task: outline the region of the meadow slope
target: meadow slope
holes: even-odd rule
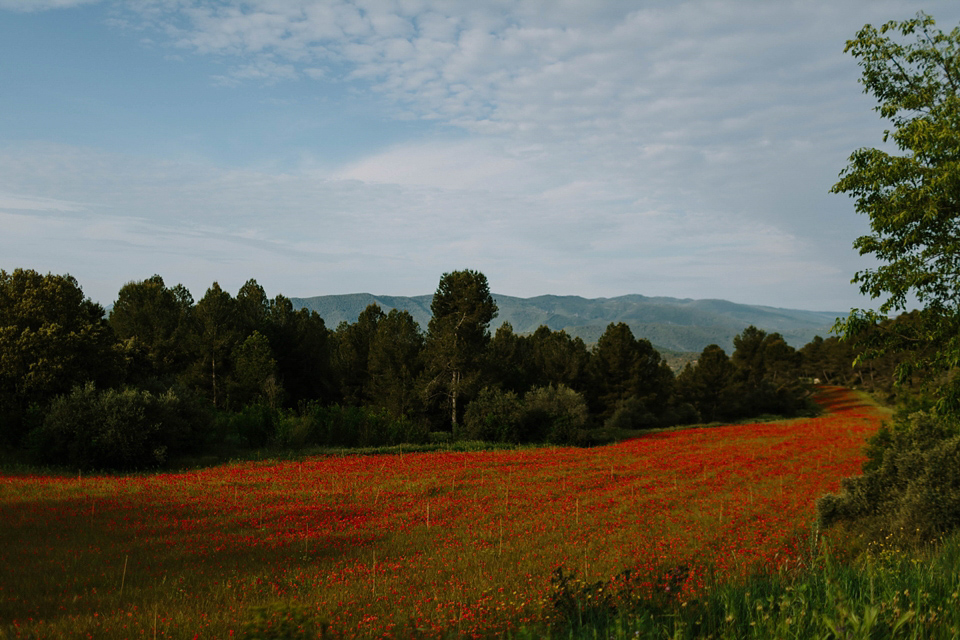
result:
[[[231,637],[254,606],[277,601],[297,603],[345,636],[367,637],[496,632],[549,619],[550,576],[559,565],[591,580],[607,579],[628,567],[652,588],[657,576],[676,575],[683,599],[707,584],[802,561],[817,496],[836,489],[842,477],[859,473],[865,441],[888,415],[846,389],[824,388],[817,396],[826,413],[813,419],[688,429],[654,434],[595,449],[541,448],[494,452],[312,457],[297,461],[232,464],[198,471],[129,476],[0,475],[0,637]]]

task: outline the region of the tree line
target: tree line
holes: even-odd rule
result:
[[[109,314],[87,298],[74,278],[19,269],[0,277],[0,437],[10,447],[31,453],[37,461],[93,468],[157,466],[171,459],[228,444],[239,446],[374,446],[447,439],[588,444],[603,441],[626,431],[803,411],[808,390],[803,380],[849,383],[855,352],[835,338],[817,339],[798,351],[777,335],[750,326],[735,338],[731,356],[715,345],[707,346],[696,361],[675,374],[648,340],[636,337],[625,323],[612,323],[590,349],[581,339],[542,326],[530,335],[517,335],[507,323],[490,332],[497,308],[484,275],[471,269],[443,274],[433,298],[429,325],[424,332],[408,312],[369,305],[354,322],[328,328],[317,312],[299,309],[281,294],[271,299],[254,279],[247,281],[234,296],[214,283],[197,302],[183,285],[168,286],[160,275],[123,285]]]

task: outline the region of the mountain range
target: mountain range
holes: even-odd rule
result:
[[[518,334],[531,333],[543,324],[553,330],[563,330],[590,345],[596,342],[610,323],[624,322],[628,324],[636,337],[648,339],[658,350],[677,352],[699,352],[709,344],[717,344],[729,353],[733,351],[733,338],[750,324],[764,331],[780,333],[790,345],[799,348],[818,335],[826,338],[835,320],[846,313],[796,310],[744,304],[715,299],[694,300],[636,295],[590,299],[577,296],[546,295],[529,298],[492,294],[500,311],[490,326],[494,331],[507,321]],[[406,297],[359,293],[290,299],[296,309],[305,308],[316,311],[332,329],[342,322],[352,323],[368,305],[376,303],[386,312],[392,309],[407,310],[425,331],[431,317],[430,306],[433,295]]]

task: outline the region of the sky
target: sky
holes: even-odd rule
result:
[[[848,196],[828,193],[854,149],[881,146],[885,123],[858,82],[861,69],[843,47],[863,25],[905,20],[925,10],[945,32],[960,24],[960,3],[898,0],[636,0],[0,0],[0,270],[27,269],[75,276],[87,296],[108,306],[124,283],[160,274],[169,286],[182,282],[198,300],[214,281],[232,293],[253,277],[272,295],[297,297],[364,292],[399,296],[433,294],[443,273],[461,269],[481,270],[495,293],[523,297],[548,294],[611,297],[628,294],[726,300],[787,308],[834,311],[876,306],[849,282],[855,272],[876,265],[851,247],[870,227]]]

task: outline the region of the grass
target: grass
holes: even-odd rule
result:
[[[727,581],[711,586],[700,599],[690,601],[675,599],[663,607],[649,601],[607,617],[595,617],[587,624],[575,624],[545,633],[543,629],[526,630],[531,637],[618,639],[643,637],[682,638],[909,638],[952,639],[960,636],[960,535],[954,534],[921,549],[899,547],[890,540],[873,543],[869,551],[853,563],[836,562],[830,549],[821,549],[810,565],[798,571],[758,574],[741,581]]]
[[[377,455],[320,455],[299,459],[241,462],[205,469],[137,476],[76,476],[0,473],[0,633],[10,637],[228,637],[266,620],[275,627],[283,620],[296,627],[324,623],[329,633],[346,637],[478,635],[570,630],[554,604],[551,578],[560,566],[588,584],[606,583],[629,568],[638,593],[651,595],[666,575],[686,602],[702,602],[721,585],[737,585],[756,576],[786,576],[809,563],[809,525],[815,499],[860,469],[864,441],[886,416],[854,395],[835,388],[819,398],[828,411],[820,417],[768,424],[753,423],[658,433],[591,450],[555,447],[493,451],[381,452]],[[624,614],[619,623],[626,633],[635,620]]]

